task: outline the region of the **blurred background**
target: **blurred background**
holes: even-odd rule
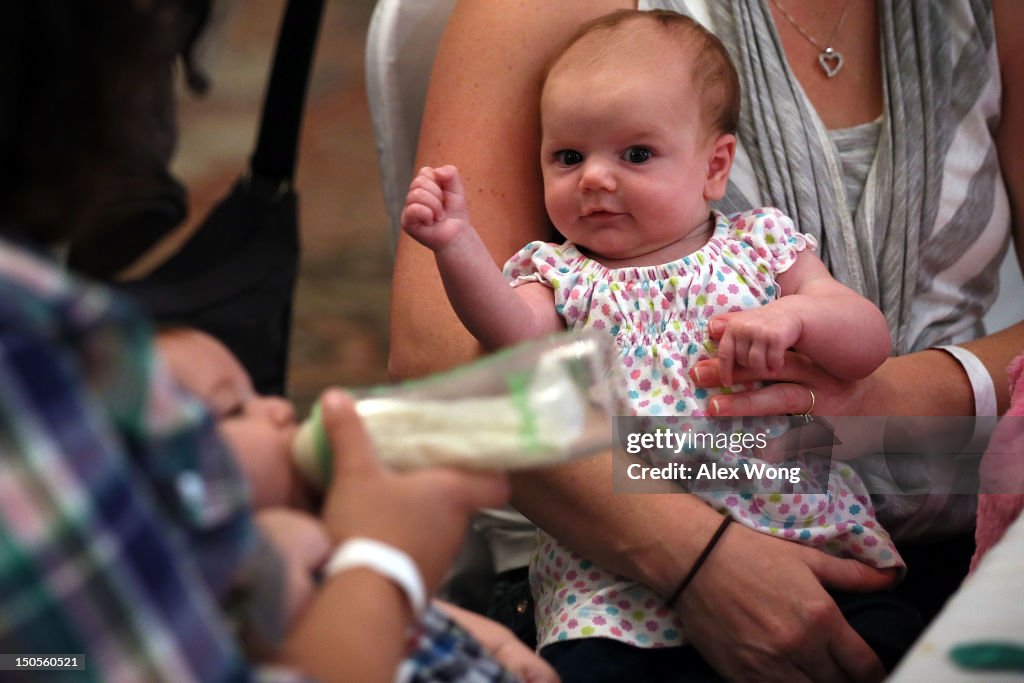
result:
[[[364,85],[364,44],[374,0],[327,0],[306,108],[297,179],[303,252],[296,294],[289,377],[289,393],[303,413],[323,388],[332,384],[355,387],[386,381],[387,313],[392,259]],[[235,2],[209,57],[213,86],[207,95],[199,98],[182,90],[179,102],[179,146],[173,169],[190,191],[190,221],[180,236],[228,190],[246,166],[253,144],[284,0],[243,0]]]

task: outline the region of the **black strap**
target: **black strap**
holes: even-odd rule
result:
[[[280,184],[290,184],[295,174],[300,129],[313,57],[325,0],[288,0],[279,34],[272,70],[265,95],[257,143],[250,164],[252,175]]]
[[[291,187],[297,161],[299,135],[313,57],[324,6],[324,0],[288,0],[281,23],[271,71],[265,92],[258,137],[250,162],[249,178],[260,192],[267,188],[281,195]],[[186,201],[184,188],[168,175],[161,193],[141,205],[121,224],[112,226],[105,232],[72,244],[67,263],[75,271],[100,279],[110,280],[184,221]],[[204,78],[190,66],[186,69],[192,81]],[[184,58],[191,60],[190,48]],[[238,227],[244,232],[245,223]]]
[[[733,522],[733,518],[726,513],[720,524],[696,560],[687,574],[672,593],[665,601],[668,606],[672,607],[695,577],[702,566],[708,558],[727,528],[729,524]]]

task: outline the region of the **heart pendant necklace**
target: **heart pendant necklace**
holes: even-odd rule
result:
[[[779,0],[772,0],[783,16],[794,29],[820,51],[818,57],[818,62],[826,77],[831,79],[837,75],[841,69],[844,62],[842,53],[832,47],[833,42],[840,30],[845,19],[851,0],[847,0],[836,24],[824,45],[808,33],[786,10],[781,4]]]

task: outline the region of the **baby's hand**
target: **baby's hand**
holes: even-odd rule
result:
[[[525,683],[558,683],[559,677],[555,670],[543,659],[536,653],[520,641],[511,631],[507,631],[505,639],[496,645],[495,649],[491,650],[492,656],[506,669]]]
[[[783,367],[785,352],[798,342],[803,327],[800,318],[790,311],[770,305],[759,308],[716,316],[709,322],[711,338],[718,340],[718,355],[722,385],[729,386],[733,383],[733,368],[735,364],[760,372],[779,370]]]
[[[480,642],[495,660],[524,683],[558,683],[559,679],[557,674],[546,661],[520,641],[513,632],[503,625],[484,616],[436,599],[433,604],[445,613]]]
[[[442,250],[456,240],[469,225],[464,192],[456,166],[449,165],[437,168],[423,167],[411,183],[401,218],[402,228],[416,240],[434,251]]]
[[[331,547],[330,539],[323,523],[312,515],[285,508],[271,508],[259,512],[256,517],[257,524],[265,536],[284,559],[286,576],[285,593],[286,618],[288,623],[292,622],[315,592],[314,572],[325,561]]]

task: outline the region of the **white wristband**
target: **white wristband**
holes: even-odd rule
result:
[[[324,566],[323,574],[326,578],[351,568],[362,567],[368,568],[390,579],[403,590],[414,613],[419,615],[426,606],[426,591],[422,576],[416,564],[408,554],[397,548],[373,539],[356,537],[346,541],[336,549]]]
[[[933,347],[947,352],[960,363],[968,377],[971,385],[974,397],[975,416],[994,416],[998,415],[996,393],[994,383],[988,370],[976,355],[967,349],[953,345]]]

